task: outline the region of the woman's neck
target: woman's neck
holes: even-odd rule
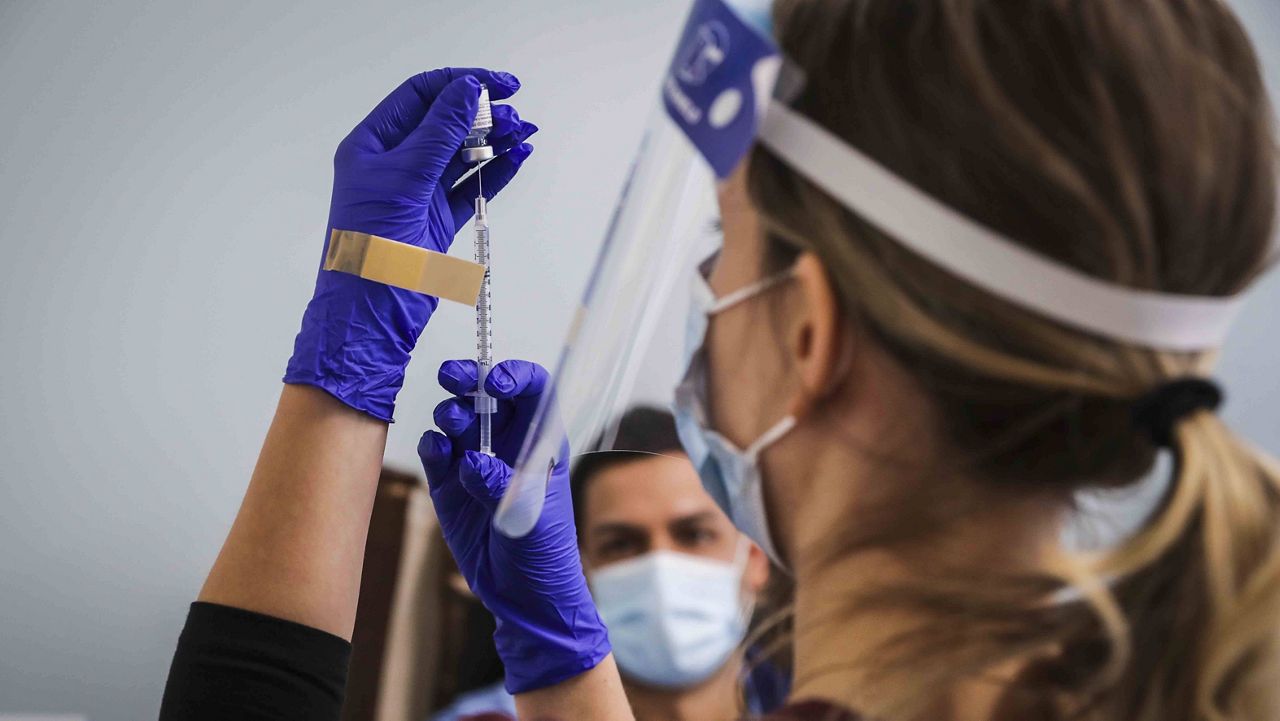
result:
[[[695,687],[679,689],[665,689],[629,683],[624,677],[624,684],[631,707],[637,721],[724,721],[744,716],[739,702],[738,677],[743,664],[740,658],[735,656],[710,678]]]
[[[875,675],[885,671],[884,644],[919,628],[929,618],[903,607],[854,610],[850,605],[867,592],[926,581],[921,569],[937,567],[934,562],[950,557],[980,562],[984,571],[1025,571],[1037,565],[1058,544],[1053,515],[1044,504],[1027,503],[1018,507],[992,508],[932,537],[927,544],[915,544],[912,552],[876,548],[831,558],[832,544],[841,542],[830,524],[802,524],[794,542],[796,577],[794,630],[795,674],[791,699],[824,699],[861,713],[884,712],[887,690],[897,685],[892,677]],[[930,719],[961,721],[989,720],[1006,684],[1021,670],[1022,663],[1005,667],[981,670],[982,681],[966,682],[948,689],[921,689],[926,693],[936,691],[936,699],[920,712]],[[827,560],[806,563],[805,548],[812,549]],[[857,521],[845,518],[846,525]]]
[[[885,609],[855,613],[846,606],[863,590],[909,579],[910,575],[893,559],[883,554],[867,552],[805,573],[798,573],[796,581],[794,631],[795,674],[791,696],[795,700],[819,699],[832,702],[849,710],[864,713],[881,709],[882,703],[875,692],[879,685],[869,676],[880,670],[876,661],[877,652],[895,635],[908,630],[919,620],[906,611]]]

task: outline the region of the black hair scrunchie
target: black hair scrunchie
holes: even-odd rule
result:
[[[1199,410],[1217,411],[1224,399],[1223,391],[1217,383],[1206,378],[1189,377],[1168,382],[1154,389],[1136,401],[1133,408],[1133,422],[1135,427],[1145,433],[1157,447],[1172,448],[1175,429],[1182,419]]]

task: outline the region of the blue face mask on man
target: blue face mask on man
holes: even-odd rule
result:
[[[708,370],[704,344],[710,318],[771,289],[791,278],[791,271],[775,275],[716,299],[706,279],[705,272],[712,258],[694,273],[691,305],[686,327],[685,374],[675,393],[674,412],[677,430],[681,443],[696,469],[707,492],[738,529],[759,546],[776,565],[785,568],[770,535],[765,507],[759,458],[762,452],[793,429],[798,421],[794,416],[784,417],[745,449],[740,449],[727,439],[710,428],[707,395]]]
[[[631,680],[661,688],[687,688],[698,684],[715,674],[731,657],[746,635],[753,602],[743,598],[742,581],[750,546],[743,538],[733,562],[729,562],[670,551],[657,551],[608,565],[589,574],[590,587],[600,614],[608,628],[613,651],[620,669]]]

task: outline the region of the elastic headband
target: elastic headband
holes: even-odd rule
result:
[[[812,121],[776,101],[765,110],[757,139],[787,164],[845,206],[912,251],[971,284],[1056,321],[1120,341],[1153,348],[1180,351],[1196,351],[1220,347],[1242,302],[1240,297],[1212,297],[1162,293],[1139,290],[1100,280],[1029,250],[974,221],[908,183]]]

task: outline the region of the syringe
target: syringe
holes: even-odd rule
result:
[[[481,168],[476,168],[478,194],[475,200],[475,236],[474,245],[475,261],[484,266],[485,270],[476,306],[477,388],[473,393],[479,429],[479,451],[493,456],[491,430],[493,414],[496,408],[496,401],[484,391],[484,385],[493,363],[490,284],[491,266],[487,206],[483,192]],[[491,107],[487,87],[482,86],[478,110],[470,132],[464,142],[462,153],[464,162],[478,165],[492,158],[493,150],[487,143],[487,136],[492,127]]]

